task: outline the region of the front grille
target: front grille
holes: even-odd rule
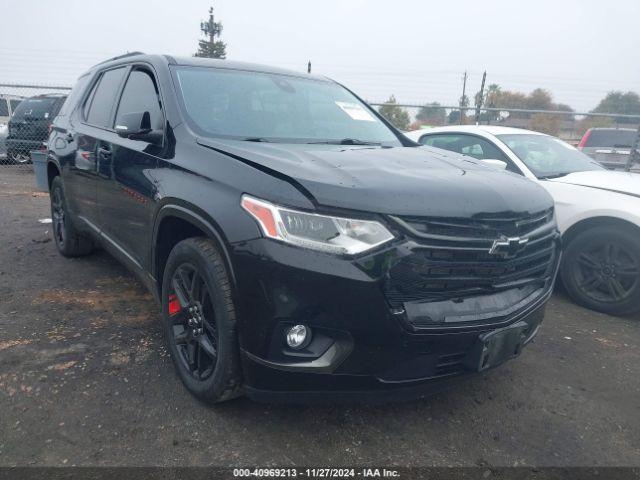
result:
[[[555,256],[557,234],[552,209],[530,215],[488,215],[467,219],[404,217],[393,217],[416,241],[409,254],[398,260],[390,269],[384,285],[384,291],[389,304],[394,308],[402,308],[406,302],[429,302],[469,297],[540,283],[551,275]],[[490,252],[494,241],[505,237],[517,237],[528,240],[506,259]]]

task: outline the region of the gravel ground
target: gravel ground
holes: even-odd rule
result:
[[[339,465],[470,466],[583,466],[640,465],[640,318],[615,318],[576,307],[559,292],[551,301],[540,334],[519,359],[443,393],[418,402],[380,406],[281,406],[258,404],[245,399],[210,408],[195,401],[180,384],[164,346],[159,321],[159,309],[137,280],[104,252],[80,259],[65,259],[56,253],[50,226],[37,221],[49,216],[48,195],[33,191],[33,176],[22,169],[0,166],[0,465],[184,465],[335,466]]]

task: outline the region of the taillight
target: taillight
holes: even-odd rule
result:
[[[588,129],[583,136],[580,142],[579,141],[578,149],[583,149],[585,146],[588,139],[591,134],[592,130],[590,129]]]

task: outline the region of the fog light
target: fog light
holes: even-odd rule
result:
[[[293,349],[300,349],[308,345],[311,337],[311,333],[309,328],[304,325],[299,325],[291,326],[286,332],[286,341],[288,346]]]

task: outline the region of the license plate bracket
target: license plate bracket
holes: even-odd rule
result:
[[[467,355],[464,362],[465,366],[469,369],[480,372],[492,368],[501,364],[510,359],[517,357],[520,353],[526,337],[526,332],[529,326],[526,322],[520,321],[506,327],[499,329],[480,335]]]

